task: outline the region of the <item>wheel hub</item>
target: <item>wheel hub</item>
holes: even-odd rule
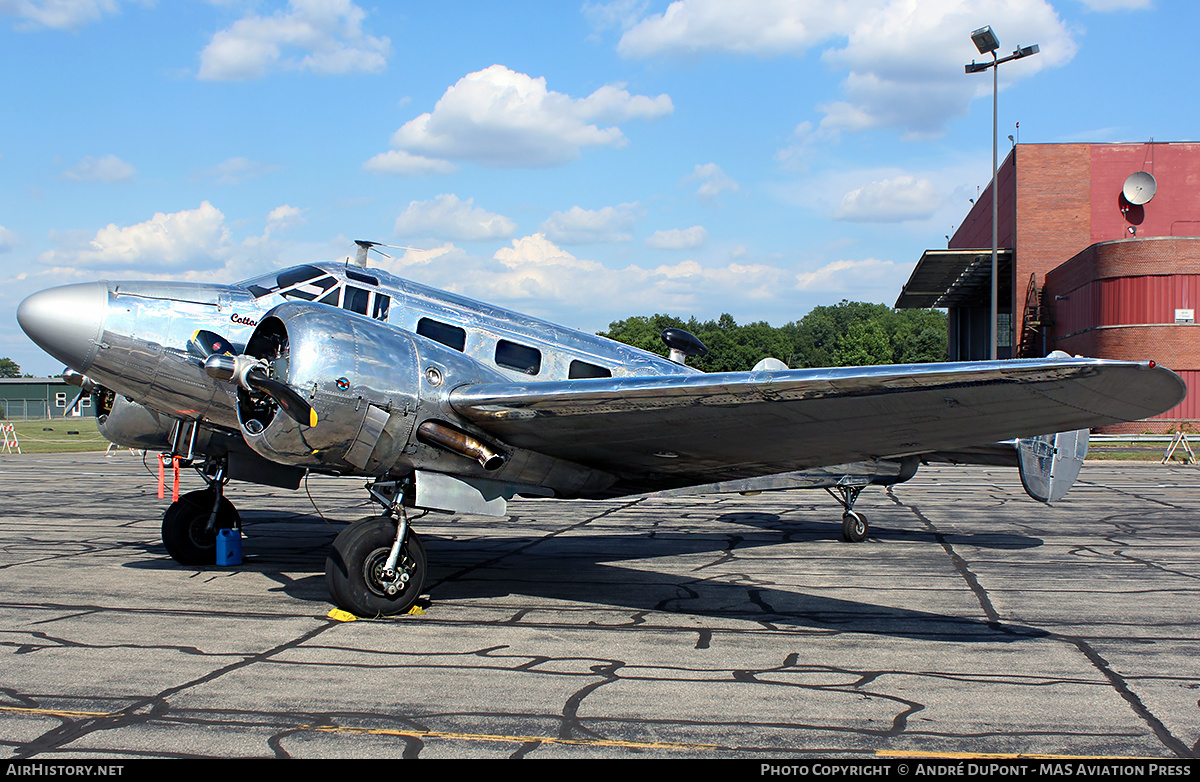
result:
[[[374,550],[364,563],[364,573],[366,584],[371,591],[378,595],[393,598],[403,592],[411,579],[411,563],[407,556],[403,557],[394,571],[386,567],[390,551],[387,547]]]

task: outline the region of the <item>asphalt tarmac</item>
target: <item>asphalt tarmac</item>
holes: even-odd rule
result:
[[[163,757],[688,758],[956,757],[955,753],[1168,758],[1200,755],[1200,471],[1194,466],[1090,462],[1066,501],[1048,509],[1024,496],[1014,470],[924,467],[907,485],[865,490],[856,507],[870,517],[872,535],[861,545],[841,541],[839,506],[821,490],[703,498],[640,497],[609,501],[514,500],[507,519],[430,514],[414,524],[425,540],[431,571],[423,614],[382,621],[334,621],[324,585],[325,550],[345,522],[374,513],[359,480],[314,477],[298,492],[234,484],[228,493],[245,522],[244,565],[191,569],[170,561],[158,537],[164,502],[140,457],[123,453],[0,457],[0,755],[41,760]],[[185,473],[183,491],[203,487],[198,477]]]

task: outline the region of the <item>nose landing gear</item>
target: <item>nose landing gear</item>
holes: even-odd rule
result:
[[[163,543],[169,555],[180,564],[192,566],[214,565],[216,561],[216,537],[220,529],[240,529],[240,517],[235,507],[222,493],[226,479],[226,460],[209,457],[200,473],[208,484],[208,488],[184,494],[169,506],[164,514],[161,531]]]

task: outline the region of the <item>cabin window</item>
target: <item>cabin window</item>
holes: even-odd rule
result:
[[[418,321],[416,331],[420,335],[458,351],[464,352],[466,336],[466,331],[462,328],[432,320],[428,318],[422,318]]]
[[[337,307],[339,304],[341,289],[341,287],[335,288],[329,293],[319,300],[320,303]]]
[[[569,379],[604,378],[612,377],[612,373],[609,369],[578,360],[573,360],[569,366]]]
[[[500,339],[497,344],[495,355],[495,363],[502,367],[532,375],[538,374],[540,370],[541,354],[537,349]]]
[[[368,313],[369,292],[363,289],[347,285],[345,289],[343,304],[344,308],[363,315]]]

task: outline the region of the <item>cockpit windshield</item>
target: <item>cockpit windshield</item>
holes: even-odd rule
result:
[[[369,313],[376,319],[386,321],[389,313],[390,297],[380,291],[367,290],[359,287],[347,285],[332,274],[312,265],[304,265],[283,270],[246,281],[243,285],[257,300],[276,293],[286,299],[309,301],[346,309],[365,315]],[[347,270],[347,274],[356,280],[375,286],[379,284],[375,277]]]

